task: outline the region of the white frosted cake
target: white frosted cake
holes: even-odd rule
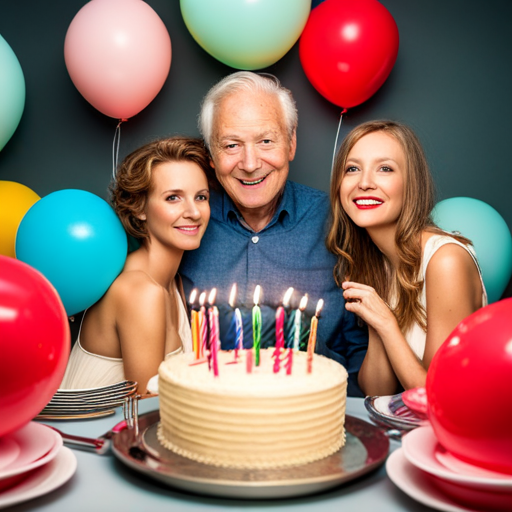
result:
[[[294,351],[292,374],[287,375],[283,364],[279,373],[273,373],[272,349],[261,350],[261,364],[247,374],[244,353],[237,364],[225,364],[234,360],[233,352],[219,351],[219,376],[215,377],[206,364],[190,365],[194,360],[194,353],[181,354],[164,361],[159,368],[160,420],[157,437],[165,447],[185,457],[210,465],[238,468],[275,468],[303,464],[324,458],[338,451],[345,442],[344,424],[346,399],[347,373],[343,366],[332,360],[315,354],[312,373],[307,373],[307,353]]]

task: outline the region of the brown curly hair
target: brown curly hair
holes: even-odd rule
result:
[[[153,168],[162,163],[177,161],[189,161],[197,164],[205,173],[210,184],[212,179],[212,173],[209,154],[201,139],[181,136],[159,139],[146,144],[134,151],[125,158],[117,170],[116,179],[110,186],[111,198],[111,203],[122,223],[126,232],[143,244],[148,236],[145,221],[138,218],[145,210],[148,194],[151,188]]]

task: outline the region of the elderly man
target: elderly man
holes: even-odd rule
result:
[[[222,347],[234,348],[233,311],[227,302],[234,282],[238,288],[236,307],[242,309],[245,346],[252,346],[251,308],[256,285],[261,285],[262,333],[262,348],[275,343],[275,310],[280,304],[287,289],[294,287],[289,313],[286,334],[293,333],[294,313],[302,296],[308,294],[308,305],[302,317],[302,346],[307,339],[310,319],[320,298],[325,302],[319,322],[316,351],[343,364],[349,373],[349,395],[361,395],[357,382],[357,375],[367,347],[367,334],[358,325],[355,316],[345,310],[343,296],[333,280],[334,257],[324,247],[330,201],[325,193],[287,180],[289,171],[289,162],[293,160],[296,149],[297,111],[291,92],[282,87],[275,77],[247,72],[238,72],[224,78],[207,93],[202,105],[199,122],[201,131],[211,155],[211,163],[220,188],[211,194],[211,219],[200,248],[185,255],[180,270],[187,294],[195,287],[200,291],[215,287],[218,291],[216,303],[220,309]]]

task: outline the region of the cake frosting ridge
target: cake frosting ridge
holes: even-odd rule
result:
[[[238,468],[276,468],[308,463],[326,457],[339,450],[345,441],[344,426],[347,378],[347,371],[335,361],[315,354],[312,373],[307,373],[307,353],[294,351],[292,374],[287,376],[283,367],[279,373],[273,373],[272,349],[262,349],[261,364],[247,374],[244,356],[235,364],[231,364],[234,359],[233,352],[219,351],[219,376],[215,377],[206,364],[194,364],[194,353],[181,354],[164,361],[159,368],[160,420],[157,437],[165,447],[185,457],[211,465]]]

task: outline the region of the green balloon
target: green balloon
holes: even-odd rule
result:
[[[465,197],[457,197],[444,200],[438,203],[433,210],[433,220],[441,228],[447,231],[458,231],[462,235],[472,241],[482,272],[484,282],[490,303],[499,300],[511,278],[512,272],[512,238],[509,227],[499,213],[487,203],[476,199]]]
[[[227,65],[240,70],[255,70],[267,67],[275,63],[288,52],[298,39],[307,21],[311,7],[311,0],[180,0],[181,13],[189,31],[198,44],[215,58]]]
[[[24,109],[25,101],[25,82],[23,72],[16,56],[11,48],[4,38],[0,35],[0,149],[1,151],[15,131],[20,121]]]

